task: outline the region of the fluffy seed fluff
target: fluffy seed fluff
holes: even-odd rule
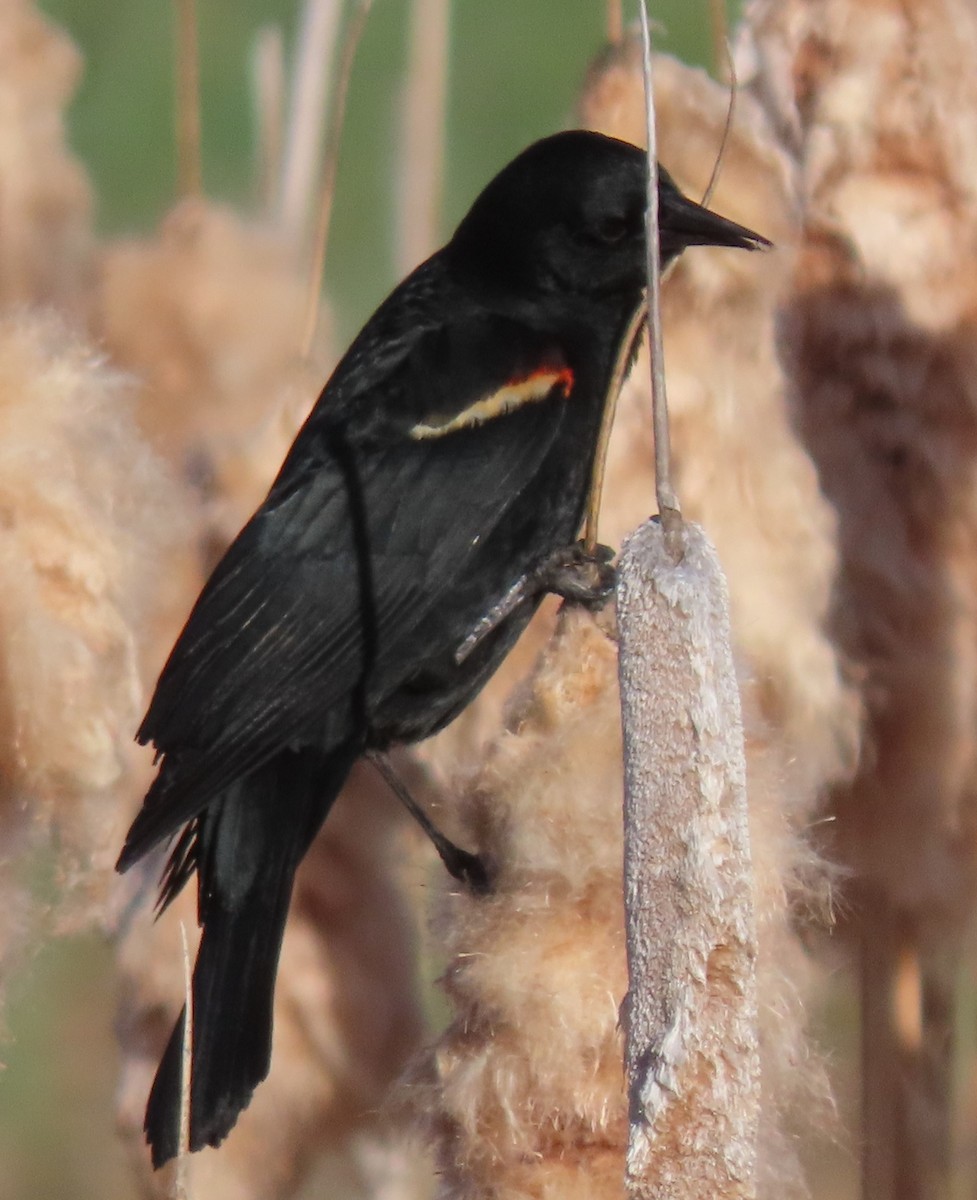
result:
[[[80,77],[81,61],[78,51],[63,32],[43,17],[31,0],[4,0],[0,32],[0,195],[0,307],[7,309],[16,304],[54,304],[78,318],[86,308],[94,245],[92,226],[93,195],[85,170],[66,147],[64,111]]]
[[[244,219],[225,206],[195,199],[183,202],[168,215],[156,236],[108,245],[101,259],[96,322],[114,359],[143,382],[137,414],[153,445],[166,455],[199,491],[205,503],[211,538],[220,546],[231,538],[262,497],[325,376],[327,330],[320,338],[310,363],[300,362],[299,344],[308,284],[299,258],[278,232]]]
[[[973,1089],[952,1086],[964,1071],[964,1049],[955,1036],[961,978],[977,896],[977,700],[973,686],[977,640],[977,435],[975,378],[977,153],[972,131],[977,92],[972,65],[977,48],[974,8],[961,0],[802,3],[751,3],[749,35],[742,40],[750,85],[797,160],[803,231],[794,284],[783,314],[783,348],[794,381],[797,422],[840,520],[841,573],[833,613],[834,632],[865,700],[865,747],[854,782],[833,794],[833,851],[853,874],[849,930],[860,954],[863,1178],[868,1193],[886,1188],[893,1177],[909,1190],[930,1178],[951,1189],[953,1129],[967,1126],[953,1104],[964,1099],[973,1121]]]
[[[165,563],[181,530],[181,494],[135,428],[130,384],[53,314],[24,314],[0,318],[0,569],[4,582],[0,597],[0,806],[10,888],[17,886],[9,872],[17,852],[35,835],[57,833],[65,885],[83,876],[93,886],[92,866],[102,868],[106,879],[124,802],[136,787],[140,772],[129,746],[143,696],[139,641],[167,596]]]
[[[614,645],[588,615],[571,611],[545,655],[524,702],[497,743],[464,804],[468,837],[478,844],[497,874],[491,896],[446,895],[439,927],[449,959],[444,985],[457,1014],[428,1061],[419,1065],[411,1078],[410,1101],[436,1146],[443,1193],[454,1198],[623,1195],[623,1150],[628,1133],[618,1009],[626,988],[623,929],[620,734]]]

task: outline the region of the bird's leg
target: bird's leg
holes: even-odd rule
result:
[[[521,577],[504,595],[476,624],[469,634],[456,650],[454,657],[457,665],[461,665],[470,655],[478,645],[524,602],[535,594],[532,588],[533,572]]]
[[[460,665],[467,659],[476,647],[524,602],[549,591],[568,601],[580,604],[595,612],[606,603],[615,586],[616,572],[611,560],[615,552],[609,547],[598,544],[591,555],[582,541],[552,553],[535,568],[520,578],[480,620],[455,652],[455,662]]]
[[[483,894],[490,890],[488,875],[484,863],[478,856],[458,847],[440,831],[410,793],[394,769],[387,755],[379,751],[368,751],[366,755],[407,810],[414,818],[431,841],[449,874],[476,893]]]

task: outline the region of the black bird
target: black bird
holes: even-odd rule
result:
[[[646,154],[633,146],[590,132],[570,131],[534,143],[488,183],[447,245],[414,271],[376,311],[338,365],[288,454],[266,499],[229,548],[205,586],[163,670],[137,740],[154,744],[162,763],[118,859],[121,872],[177,834],[161,884],[161,911],[196,873],[202,938],[194,969],[190,1148],[220,1144],[270,1067],[274,981],[295,871],[359,755],[428,736],[443,727],[476,695],[522,631],[551,580],[540,568],[573,544],[582,521],[602,408],[615,357],[644,290]],[[757,249],[766,240],[688,201],[662,170],[659,183],[662,262],[694,243]],[[177,1153],[182,1014],[159,1065],[144,1126],[157,1167]],[[524,576],[537,586],[462,658],[459,649],[485,614]]]

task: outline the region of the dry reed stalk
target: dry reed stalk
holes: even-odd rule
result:
[[[326,126],[328,87],[333,75],[333,62],[343,9],[341,0],[304,0],[300,28],[296,43],[296,59],[293,71],[277,218],[276,223],[295,246],[305,247],[311,232],[322,147],[322,133]]]
[[[285,86],[284,47],[282,32],[279,26],[264,26],[257,33],[253,45],[251,63],[252,94],[254,109],[256,177],[261,214],[267,219],[271,218],[282,171],[284,120],[284,90]]]
[[[178,1154],[174,1169],[174,1200],[192,1200],[190,1153],[190,1105],[194,1017],[192,975],[192,963],[185,923],[181,921],[180,926],[183,972],[183,1003],[185,1015],[183,1046],[181,1058],[181,1073]]]
[[[337,68],[332,98],[332,112],[327,127],[326,143],[322,157],[322,168],[316,191],[318,198],[311,250],[305,315],[300,345],[302,359],[309,360],[315,346],[319,323],[322,283],[327,252],[341,141],[350,82],[358,48],[372,5],[372,0],[358,0],[346,27]]]
[[[631,365],[636,340],[643,327],[651,319],[657,320],[660,331],[660,303],[656,301],[655,318],[650,318],[646,304],[642,303],[633,315],[621,341],[611,374],[597,441],[583,532],[583,544],[588,554],[594,554],[599,544],[599,528],[607,461],[619,396]]]
[[[728,84],[731,80],[728,73],[729,59],[729,17],[727,0],[709,0],[709,16],[713,72],[717,78]]]
[[[181,198],[198,197],[202,194],[201,115],[199,40],[196,0],[174,0],[177,48],[174,60],[176,64],[176,137],[178,172],[178,193]]]
[[[977,708],[973,686],[977,640],[977,430],[973,354],[977,301],[973,268],[977,206],[977,147],[971,134],[977,96],[972,65],[977,47],[977,24],[972,7],[958,0],[790,2],[751,5],[752,36],[743,43],[743,60],[770,122],[794,159],[802,202],[803,241],[783,322],[784,360],[793,380],[799,428],[819,469],[822,487],[838,513],[843,568],[834,609],[834,632],[860,686],[867,712],[864,755],[854,784],[835,793],[835,852],[855,872],[853,931],[862,944],[864,1189],[868,1198],[945,1195],[954,1170],[951,1148],[955,998],[963,933],[972,916],[977,882]],[[907,968],[920,979],[916,988],[903,988]]]
[[[623,5],[621,0],[606,0],[606,13],[605,17],[606,37],[608,44],[615,45],[621,41],[624,31]]]
[[[440,222],[443,185],[449,44],[450,38],[450,6],[448,0],[414,0],[411,7],[409,64],[402,102],[398,172],[400,201],[396,210],[397,230],[395,239],[398,275],[405,275],[435,250],[440,243]]]
[[[645,146],[648,154],[646,228],[646,320],[650,361],[650,412],[653,431],[655,496],[659,515],[667,540],[676,535],[675,552],[679,553],[678,535],[681,531],[682,519],[679,502],[672,485],[672,464],[669,418],[665,382],[665,368],[662,338],[660,237],[658,209],[658,152],[651,40],[646,2],[642,0],[639,5],[642,47],[642,73],[645,102]]]
[[[278,164],[281,96],[280,55],[266,36],[259,97],[260,155],[266,171],[279,165],[289,218],[282,214],[277,225],[247,221],[227,207],[197,198],[180,202],[164,220],[156,237],[118,242],[102,251],[96,323],[113,357],[141,378],[146,388],[139,415],[151,438],[212,504],[206,522],[210,539],[221,549],[262,496],[326,375],[328,329],[304,347],[306,362],[298,362],[298,337],[307,305],[301,253],[313,207],[324,110],[339,16],[337,0],[308,0],[282,164]],[[194,68],[181,60],[177,74],[189,79]],[[183,41],[195,56],[186,18]],[[302,227],[291,229],[292,216]]]

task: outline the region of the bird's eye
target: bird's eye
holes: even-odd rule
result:
[[[620,242],[628,235],[628,223],[623,216],[606,217],[600,224],[597,231],[600,241],[606,244],[615,244]]]

